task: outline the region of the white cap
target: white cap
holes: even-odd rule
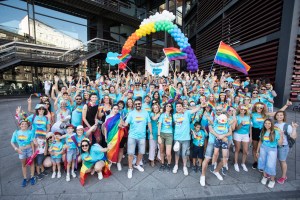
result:
[[[81,125],[78,125],[76,129],[76,130],[80,129],[84,129],[85,128]]]
[[[218,116],[217,119],[219,123],[223,124],[227,123],[227,116],[224,114],[222,114]]]

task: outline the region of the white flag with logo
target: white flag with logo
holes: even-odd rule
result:
[[[145,68],[147,72],[154,76],[166,76],[166,78],[169,74],[169,60],[166,58],[164,58],[164,60],[158,63],[155,63],[151,61],[148,57],[145,57]]]

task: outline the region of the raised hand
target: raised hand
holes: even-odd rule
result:
[[[16,109],[16,113],[21,113],[21,106],[18,106]]]
[[[296,122],[292,122],[292,128],[296,128],[295,129],[299,126]]]
[[[291,106],[292,104],[292,102],[288,100],[287,100],[286,104],[287,106]]]
[[[70,84],[72,81],[73,77],[71,76],[67,76],[67,80]]]
[[[65,76],[62,76],[60,77],[63,82],[65,82]]]
[[[59,78],[56,74],[54,77],[55,82],[56,84],[59,80]]]

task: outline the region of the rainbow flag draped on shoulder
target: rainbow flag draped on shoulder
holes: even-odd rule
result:
[[[250,70],[250,66],[241,59],[241,58],[233,48],[221,41],[213,62],[217,64],[231,68],[243,73],[247,75],[249,70]]]
[[[119,149],[119,145],[124,135],[124,130],[120,128],[119,128],[118,124],[119,125],[121,117],[121,116],[119,113],[114,116],[107,119],[105,123],[105,127],[107,131],[107,145],[113,147],[108,151],[107,152],[107,157],[111,162],[116,163],[118,160]]]
[[[170,61],[174,60],[185,59],[187,58],[187,54],[183,52],[179,49],[174,47],[170,47],[168,48],[163,48],[163,50],[165,54],[169,60]]]

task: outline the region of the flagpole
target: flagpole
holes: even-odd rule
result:
[[[218,51],[220,47],[222,41],[220,41],[218,48],[212,63],[209,74],[211,73],[213,65],[214,65],[214,61],[216,57]]]
[[[174,73],[175,73],[175,72],[171,64],[170,65],[170,60],[169,59],[165,53],[164,48],[163,51],[165,55],[169,62],[169,65]]]

